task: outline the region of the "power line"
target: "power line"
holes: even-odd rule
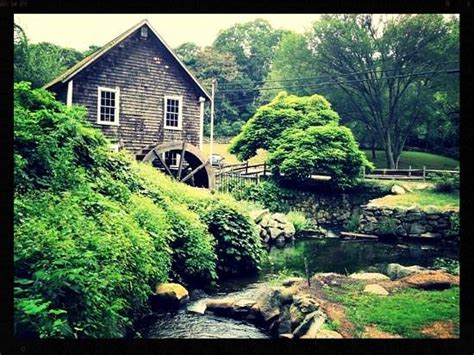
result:
[[[401,68],[382,69],[378,70],[371,69],[363,71],[353,72],[350,73],[337,75],[337,76],[342,77],[361,74],[370,73],[379,73],[395,71],[400,70],[406,70],[414,68],[412,67],[405,67]],[[282,82],[293,81],[308,80],[326,78],[331,78],[336,75],[320,75],[322,76],[317,76],[297,78],[286,79],[276,80],[269,80],[257,82],[254,85],[275,82]],[[431,63],[434,65],[448,64],[459,63],[459,61],[449,61],[445,62]],[[235,86],[242,85],[239,83],[229,83],[227,84],[220,84],[219,87],[224,86],[224,87],[231,86]]]
[[[242,91],[241,89],[220,90],[220,93],[235,92],[245,92],[266,90],[285,89],[290,89],[294,88],[307,87],[322,86],[334,84],[343,84],[361,82],[372,80],[373,79],[360,79],[356,80],[336,81],[331,81],[320,83],[305,84],[301,84],[289,86],[267,87],[259,88],[261,87],[256,87]],[[395,76],[389,76],[381,78],[386,80],[391,79],[401,78],[415,76],[430,74],[440,73],[444,72],[449,73],[456,73],[460,71],[456,67],[455,69],[451,69],[432,71],[421,72]]]

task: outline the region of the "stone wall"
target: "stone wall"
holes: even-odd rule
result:
[[[381,192],[363,193],[357,193],[332,195],[306,192],[298,192],[297,196],[283,201],[287,205],[291,206],[291,210],[299,211],[305,214],[310,221],[317,225],[337,227],[341,227],[346,220],[350,218],[352,214],[360,213],[361,205],[367,204],[370,200],[381,196]]]
[[[429,207],[422,209],[415,207],[391,207],[369,204],[362,207],[359,228],[359,232],[366,233],[393,235],[400,237],[407,237],[437,239],[450,239],[457,238],[460,233],[456,230],[457,226],[452,223],[453,218],[459,218],[459,212],[455,211],[442,211],[435,208]]]

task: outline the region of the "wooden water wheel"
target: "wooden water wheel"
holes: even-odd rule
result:
[[[205,158],[197,147],[189,143],[178,141],[173,141],[143,148],[137,155],[137,159],[146,162],[150,162],[153,166],[167,174],[176,180],[197,187],[213,189],[214,185],[214,175],[209,160]]]

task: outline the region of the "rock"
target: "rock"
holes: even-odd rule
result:
[[[265,215],[269,215],[269,210],[267,209],[262,209],[264,210],[260,210],[250,211],[249,216],[253,219],[256,224],[259,224],[262,220]]]
[[[165,309],[173,309],[178,308],[189,300],[189,294],[187,290],[181,285],[176,283],[163,283],[156,286],[155,294],[151,296],[151,304],[152,310]]]
[[[286,224],[288,222],[286,216],[282,213],[274,213],[272,216],[272,217],[274,220],[283,224]]]
[[[194,289],[189,292],[189,300],[192,301],[207,297],[208,297],[207,293],[204,290],[200,289]]]
[[[404,218],[404,221],[408,222],[412,222],[421,220],[424,216],[422,213],[418,212],[414,212],[410,213],[407,213]]]
[[[278,248],[283,248],[285,245],[285,239],[284,235],[281,235],[276,239],[275,244]]]
[[[292,331],[289,311],[289,307],[287,306],[285,307],[284,307],[278,319],[278,326],[277,330],[278,334],[292,333],[290,332]]]
[[[410,229],[409,234],[420,235],[426,232],[426,228],[424,225],[417,223],[415,223],[411,225]]]
[[[192,303],[187,306],[187,310],[191,312],[202,314],[204,314],[206,310],[207,306],[207,300],[205,299],[201,299],[197,301]]]
[[[290,312],[290,318],[293,328],[303,321],[306,315],[317,310],[319,308],[319,304],[315,301],[308,295],[293,295],[293,305],[292,303],[289,310]]]
[[[395,263],[390,263],[387,267],[386,272],[388,276],[392,279],[397,279],[403,277],[409,276],[409,275],[422,272],[426,270],[426,269],[420,266],[415,265],[411,266],[405,266]]]
[[[290,277],[286,279],[282,282],[283,287],[284,286],[291,286],[298,282],[304,281],[304,278],[300,277]]]
[[[235,300],[233,299],[228,298],[224,298],[222,299],[218,299],[208,300],[206,304],[206,311],[210,311],[218,315],[227,316],[231,316],[233,312],[233,307]]]
[[[450,288],[453,285],[459,285],[459,276],[454,276],[442,271],[427,271],[402,278],[400,281],[410,286],[429,290],[434,289],[438,290]]]
[[[280,291],[276,290],[271,290],[271,292],[265,292],[258,297],[255,303],[252,308],[252,309],[260,314],[266,323],[270,323],[278,318],[280,314]]]
[[[335,331],[334,331],[327,329],[320,329],[319,332],[316,333],[316,339],[339,339],[343,338],[341,334]],[[302,338],[306,338],[306,335],[302,337]]]
[[[262,219],[259,224],[264,228],[269,227],[270,223],[272,220],[270,214],[266,214],[264,215],[263,215]]]
[[[286,334],[279,334],[279,338],[288,339],[293,339],[293,334],[289,333],[284,333]]]
[[[367,293],[369,293],[377,295],[386,296],[389,294],[387,290],[381,286],[376,284],[370,284],[366,286],[363,291]]]
[[[338,235],[332,231],[331,230],[327,230],[326,233],[326,238],[339,238],[339,235]]]
[[[425,232],[427,233],[422,233],[420,236],[420,237],[430,239],[435,239],[440,237],[440,234],[439,233]]]
[[[348,276],[351,277],[349,278],[360,280],[389,280],[391,279],[387,276],[383,274],[379,273],[354,273]]]
[[[290,222],[287,222],[284,227],[284,234],[285,238],[290,238],[294,236],[296,232],[294,225]]]
[[[402,195],[406,193],[405,189],[402,187],[398,185],[393,185],[391,189],[391,193],[397,195]]]
[[[296,293],[297,292],[296,288],[290,287],[283,289],[280,292],[280,303],[284,305],[287,304],[291,304],[293,301],[293,297]]]
[[[401,184],[403,185],[399,185],[406,191],[409,192],[413,192],[413,189],[407,184]]]
[[[309,313],[300,324],[293,332],[294,337],[298,338],[304,336],[307,338],[314,338],[319,330],[326,320],[326,316],[323,312],[319,311],[314,311],[316,312]]]
[[[281,235],[283,235],[284,231],[280,229],[272,227],[271,227],[266,230],[269,232],[270,236],[271,239],[275,239],[279,237]]]

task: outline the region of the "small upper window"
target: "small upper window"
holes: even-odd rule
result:
[[[182,106],[181,101],[182,103],[182,98],[178,96],[165,96],[164,105],[165,103],[164,112],[165,128],[174,129],[181,129]]]
[[[112,125],[119,125],[119,88],[112,89],[110,88],[98,87],[98,112],[97,123],[101,124]]]

